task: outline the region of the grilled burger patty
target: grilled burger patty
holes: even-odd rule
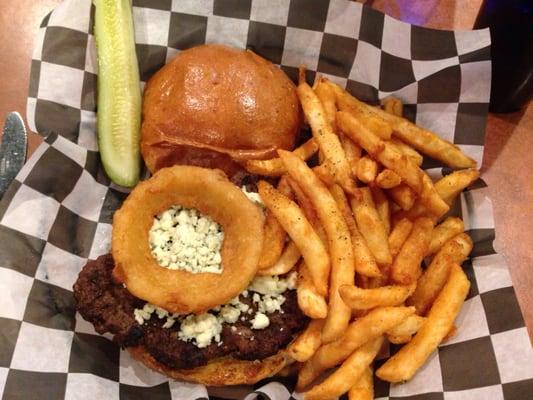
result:
[[[282,311],[269,314],[270,324],[267,328],[260,330],[252,330],[250,321],[258,307],[250,300],[241,296],[240,301],[255,309],[253,314],[243,314],[245,321],[240,320],[233,324],[224,323],[220,343],[215,342],[204,348],[199,348],[192,343],[183,341],[177,337],[180,326],[178,319],[171,328],[162,328],[165,319],[159,319],[154,313],[151,318],[142,325],[138,324],[134,317],[134,309],[143,307],[146,302],[131,295],[122,284],[115,283],[111,275],[114,265],[112,257],[108,254],[88,263],[81,272],[73,288],[78,310],[84,319],[92,323],[99,334],[109,332],[114,335],[114,341],[122,347],[142,345],[159,362],[171,368],[180,369],[190,369],[207,364],[209,360],[225,356],[248,360],[262,359],[275,354],[280,350],[286,347],[305,326],[308,321],[297,305],[296,291],[292,290],[285,292],[285,301],[282,306]]]

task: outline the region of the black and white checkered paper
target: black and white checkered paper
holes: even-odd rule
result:
[[[43,20],[33,55],[27,114],[31,129],[47,137],[16,178],[0,203],[0,394],[3,399],[156,399],[255,398],[259,392],[272,399],[299,398],[290,379],[271,379],[256,386],[218,389],[172,381],[141,366],[104,336],[100,336],[75,311],[71,287],[85,262],[109,251],[112,215],[128,193],[109,183],[100,165],[95,134],[95,96],[97,65],[92,29],[94,12],[90,0],[67,0]],[[488,31],[458,32],[431,30],[405,24],[355,2],[336,0],[133,0],[136,42],[142,81],[146,80],[178,51],[204,43],[222,43],[252,50],[272,61],[294,78],[299,64],[307,65],[310,83],[317,72],[344,86],[360,98],[373,102],[392,93],[404,100],[406,116],[458,145],[481,164],[490,86],[490,40]],[[376,398],[431,400],[531,399],[533,395],[533,353],[505,261],[493,249],[494,229],[491,204],[481,179],[463,193],[454,211],[463,217],[468,232],[476,243],[471,259],[464,264],[473,286],[457,322],[458,334],[439,348],[411,382],[397,386],[376,380]],[[434,178],[450,172],[432,161],[425,164]]]

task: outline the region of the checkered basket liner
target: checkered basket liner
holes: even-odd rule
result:
[[[92,30],[94,11],[90,0],[66,0],[42,21],[33,55],[27,113],[31,129],[47,138],[31,157],[0,202],[0,396],[5,399],[155,399],[256,398],[258,394],[277,400],[299,398],[292,379],[272,378],[253,387],[213,388],[173,381],[146,369],[109,340],[109,335],[100,336],[75,310],[71,287],[85,262],[109,251],[112,216],[128,193],[110,182],[101,169],[95,133],[95,96],[97,65]],[[392,93],[403,100],[407,117],[458,145],[481,164],[490,86],[490,40],[488,31],[458,32],[432,30],[405,24],[355,2],[336,0],[133,0],[136,46],[143,83],[178,51],[207,42],[246,47],[275,62],[294,79],[299,64],[307,65],[309,82],[320,72],[362,99],[373,102]],[[481,179],[462,194],[452,213],[461,215],[476,247],[464,267],[473,285],[457,322],[458,334],[440,347],[410,383],[394,386],[376,379],[375,386],[376,398],[429,400],[438,399],[528,399],[533,397],[533,353],[505,261],[493,248],[494,222],[485,184]],[[451,171],[430,160],[424,165],[435,179]]]

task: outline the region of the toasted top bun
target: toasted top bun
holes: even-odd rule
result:
[[[295,86],[285,73],[268,61],[248,50],[238,50],[219,45],[202,45],[182,52],[155,74],[148,82],[144,92],[141,150],[149,171],[154,172],[163,167],[179,164],[187,164],[221,169],[231,176],[238,170],[238,163],[250,159],[262,159],[274,157],[276,149],[292,149],[301,123],[301,115]]]
[[[150,368],[173,379],[199,383],[209,386],[219,386],[249,384],[253,384],[263,379],[273,376],[293,361],[284,349],[274,355],[259,361],[252,361],[240,360],[230,357],[220,358],[210,361],[207,365],[187,370],[172,369],[160,363],[141,346],[127,348],[134,358],[141,362]]]

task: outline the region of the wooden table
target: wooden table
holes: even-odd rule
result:
[[[533,102],[522,112],[503,115],[490,115],[487,128],[485,153],[482,168],[483,177],[489,185],[490,195],[493,202],[496,228],[496,250],[506,258],[510,269],[517,295],[530,335],[533,341],[533,261],[533,231],[530,227],[533,216],[533,183],[529,180],[533,175]],[[6,112],[16,110],[25,114],[33,39],[41,20],[61,0],[19,0],[4,3],[0,11],[0,98],[0,123],[2,126]],[[374,0],[365,3],[399,19],[429,27],[445,29],[471,29],[482,0]],[[30,134],[30,153],[41,141],[37,135]]]

